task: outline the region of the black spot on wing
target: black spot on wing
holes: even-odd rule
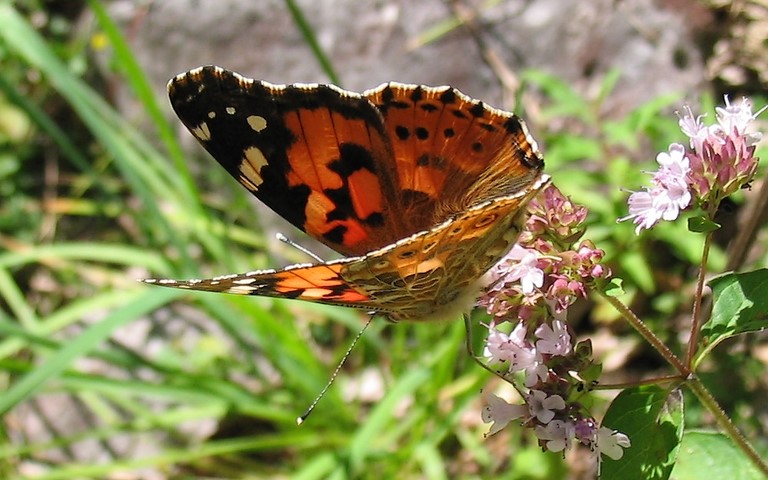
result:
[[[409,129],[401,125],[397,125],[395,129],[395,133],[398,138],[399,139],[404,141],[408,139],[410,135]]]
[[[349,194],[348,190],[345,188],[340,189],[325,189],[324,194],[335,203],[339,207],[342,200],[346,203],[348,202]],[[326,220],[328,223],[339,220],[345,220],[349,218],[349,212],[341,208],[337,208],[326,214]]]
[[[337,173],[345,179],[355,172],[362,169],[366,169],[376,174],[375,162],[368,149],[358,144],[347,142],[339,145],[340,158],[329,163],[327,168]]]
[[[483,102],[479,102],[475,104],[469,109],[469,111],[474,117],[479,118],[484,116],[485,112],[485,108]]]
[[[299,298],[305,293],[306,289],[281,289],[280,294],[280,298],[295,299]],[[253,293],[258,295],[258,289]]]
[[[451,110],[451,113],[456,117],[462,119],[466,119],[468,118],[461,110],[455,109],[457,110]]]
[[[395,94],[391,85],[386,85],[388,86],[384,87],[381,93],[381,99],[382,103],[378,107],[382,114],[386,115],[387,111],[391,108],[402,109],[406,109],[411,108],[412,103],[400,100],[396,100]]]
[[[326,217],[327,221],[342,220],[353,218],[361,222],[374,226],[383,225],[384,221],[383,214],[377,211],[366,218],[357,218],[349,186],[349,177],[359,170],[367,170],[374,173],[376,172],[374,161],[367,149],[360,145],[352,143],[344,143],[339,146],[340,157],[336,160],[329,163],[328,168],[340,176],[343,183],[341,187],[336,189],[326,189],[322,192],[332,201],[336,208],[329,212]],[[323,236],[330,240],[343,237],[347,229],[343,227],[337,227]]]
[[[504,123],[504,128],[507,133],[514,134],[524,134],[520,120],[515,116],[514,116],[507,119]]]
[[[421,86],[416,86],[411,93],[410,98],[414,103],[416,103],[422,100],[424,96],[424,93]]]
[[[388,103],[392,101],[394,98],[394,93],[390,85],[388,85],[383,88],[381,95],[382,100],[384,103]]]
[[[384,225],[384,217],[383,213],[379,212],[374,212],[366,218],[361,220],[365,223],[373,227],[379,227]]]
[[[339,225],[322,235],[328,242],[334,244],[343,244],[344,237],[348,229],[345,226]]]
[[[444,104],[450,104],[455,103],[457,95],[456,96],[456,91],[453,89],[447,89],[447,90],[440,94],[439,100]]]

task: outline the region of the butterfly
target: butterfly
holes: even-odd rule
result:
[[[526,218],[525,205],[550,182],[542,170],[545,163],[523,121],[514,114],[495,109],[452,88],[388,83],[360,94],[321,84],[277,85],[250,79],[218,67],[204,66],[174,77],[168,87],[171,105],[184,125],[211,155],[247,190],[293,225],[343,255],[341,259],[197,280],[146,279],[147,283],[183,289],[288,298],[363,309],[395,321],[422,321],[446,318],[468,311],[482,287],[484,274],[512,248]]]

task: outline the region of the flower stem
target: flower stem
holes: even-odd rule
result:
[[[682,376],[683,383],[689,387],[701,402],[714,416],[718,424],[726,434],[736,445],[753,463],[758,469],[768,476],[768,464],[756,451],[731,421],[708,390],[694,374],[689,369],[689,363],[683,364],[681,360],[671,352],[668,348],[629,308],[616,298],[609,296],[602,291],[598,291],[602,297],[614,306],[617,310]],[[703,272],[700,276],[699,288],[703,290]],[[705,259],[709,250],[708,240],[705,244]],[[700,302],[694,308],[694,312],[700,312]],[[695,326],[700,329],[700,322]],[[664,377],[665,382],[671,378]],[[700,290],[697,298],[700,298]]]
[[[759,470],[768,477],[768,463],[756,451],[731,421],[708,390],[694,374],[685,383],[699,399],[704,406],[714,415],[717,422],[727,435],[745,454]]]
[[[705,236],[702,257],[697,280],[696,291],[694,299],[692,314],[691,330],[686,353],[685,365],[689,371],[693,371],[693,364],[695,353],[696,353],[702,325],[702,301],[703,291],[706,273],[706,268],[713,235],[710,233]]]
[[[682,362],[630,309],[615,297],[610,296],[601,291],[597,292],[605,299],[641,334],[684,378],[689,376],[690,371]]]
[[[639,386],[642,385],[657,385],[665,383],[681,383],[686,379],[680,375],[670,375],[668,376],[656,377],[644,379],[637,381],[613,384],[599,384],[592,387],[592,390],[604,390],[621,389]]]

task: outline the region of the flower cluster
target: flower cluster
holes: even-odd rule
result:
[[[725,107],[716,107],[716,123],[707,125],[687,107],[679,122],[682,131],[689,139],[689,149],[678,143],[671,144],[666,152],[659,153],[657,157],[659,168],[653,175],[651,182],[652,186],[631,194],[628,201],[629,214],[618,221],[632,220],[638,233],[643,229],[649,229],[661,220],[675,220],[681,211],[692,205],[698,205],[708,210],[716,208],[720,201],[751,181],[756,171],[758,160],[754,155],[756,146],[761,137],[760,133],[748,131],[750,124],[765,108],[753,114],[751,104],[747,98],[734,105],[725,96]]]
[[[491,394],[482,416],[484,421],[492,424],[489,434],[498,432],[514,419],[520,419],[523,425],[533,429],[542,447],[550,451],[563,451],[578,442],[613,458],[620,458],[630,441],[625,435],[597,425],[579,400],[601,369],[592,362],[590,341],[577,343],[565,320],[567,308],[581,297],[585,297],[590,287],[610,276],[610,270],[600,263],[604,253],[588,241],[581,241],[587,212],[585,208],[574,204],[554,186],[549,186],[529,207],[530,216],[515,248],[489,272],[489,285],[480,302],[492,316],[484,355],[500,376],[515,386],[525,401],[525,405],[513,405]]]
[[[587,288],[596,281],[610,276],[610,270],[600,263],[605,253],[588,240],[578,242],[584,232],[584,222],[587,212],[585,207],[574,204],[555,187],[551,185],[543,191],[543,199],[534,199],[529,205],[530,216],[517,244],[488,274],[489,286],[479,302],[494,318],[494,323],[510,319],[519,319],[530,323],[545,320],[552,314],[562,319],[567,308],[579,297],[586,297]]]

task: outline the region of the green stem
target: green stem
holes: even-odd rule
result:
[[[617,310],[684,378],[684,382],[693,392],[701,402],[714,416],[719,426],[723,429],[725,433],[736,445],[753,463],[759,469],[768,476],[768,463],[762,459],[743,435],[738,430],[707,389],[689,368],[690,360],[683,364],[680,359],[671,352],[665,344],[648,329],[642,321],[629,308],[616,298],[607,295],[599,290],[600,295],[613,305]],[[697,300],[694,304],[694,325],[696,338],[701,325],[701,301]],[[704,274],[700,272],[697,299],[701,298]],[[700,271],[703,272],[709,250],[709,236],[705,244],[704,254],[705,260]]]
[[[702,254],[702,258],[697,279],[696,291],[694,299],[692,314],[691,331],[687,347],[685,363],[687,370],[692,372],[694,357],[696,353],[702,325],[702,298],[706,272],[706,268],[713,235],[710,233],[705,236],[705,240]]]
[[[682,383],[685,379],[679,375],[666,376],[649,378],[636,381],[612,384],[598,384],[590,388],[593,390],[612,390],[621,389],[645,385],[657,385],[665,383]]]
[[[685,378],[689,376],[690,372],[682,362],[630,309],[615,297],[610,296],[598,290],[598,293],[612,305],[662,356]]]
[[[707,389],[695,375],[691,375],[686,384],[693,392],[707,409],[714,415],[717,422],[721,428],[725,431],[728,436],[747,456],[758,469],[760,469],[768,478],[768,463],[756,452],[752,446],[731,421],[727,414],[724,412],[715,399]]]

